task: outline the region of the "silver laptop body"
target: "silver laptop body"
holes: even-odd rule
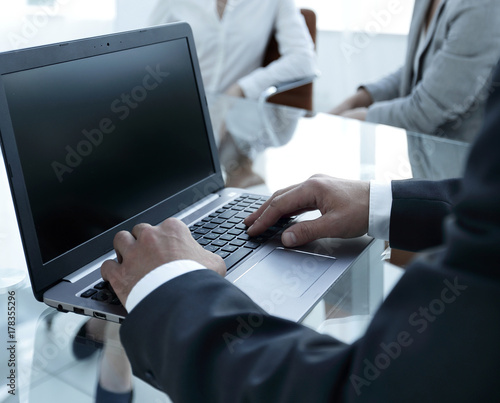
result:
[[[100,267],[103,261],[115,257],[111,242],[116,233],[142,222],[157,224],[171,216],[180,217],[189,227],[223,210],[247,193],[243,189],[225,189],[191,30],[187,23],[175,23],[162,26],[4,53],[0,54],[0,129],[3,154],[34,294],[37,299],[60,310],[121,322],[126,315],[125,309],[114,301],[83,298],[82,294],[101,284]],[[295,321],[302,319],[313,306],[363,253],[372,240],[368,236],[352,240],[319,240],[295,251],[283,248],[278,231],[265,244],[255,246],[231,267],[226,278],[244,291],[268,312]]]

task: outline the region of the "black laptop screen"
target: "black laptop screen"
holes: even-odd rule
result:
[[[31,209],[33,214],[43,262],[47,262],[211,175],[215,170],[186,38],[170,41],[4,75],[3,79]]]

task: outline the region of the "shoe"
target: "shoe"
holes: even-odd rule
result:
[[[98,382],[96,391],[95,400],[96,403],[132,403],[133,395],[133,389],[128,392],[120,393],[111,392],[104,389]]]
[[[81,327],[75,337],[73,341],[72,348],[73,353],[77,360],[83,360],[90,357],[99,350],[103,348],[103,343],[96,340],[91,336],[87,334],[87,330],[86,326],[88,322],[85,322]]]

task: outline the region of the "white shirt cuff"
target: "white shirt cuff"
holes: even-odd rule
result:
[[[392,204],[392,189],[391,184],[375,182],[376,181],[370,181],[370,196],[369,219],[368,235],[378,239],[389,240],[390,217]]]
[[[195,261],[187,260],[178,260],[160,266],[149,273],[140,280],[132,289],[126,301],[125,307],[127,312],[131,312],[144,298],[160,286],[173,279],[179,276],[192,271],[203,269],[205,269],[205,267]]]

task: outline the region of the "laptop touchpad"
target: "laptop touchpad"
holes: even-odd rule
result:
[[[334,257],[321,256],[303,252],[280,248],[276,248],[233,283],[241,289],[254,300],[260,299],[273,294],[277,296],[297,298],[304,294],[311,286],[335,261]]]

